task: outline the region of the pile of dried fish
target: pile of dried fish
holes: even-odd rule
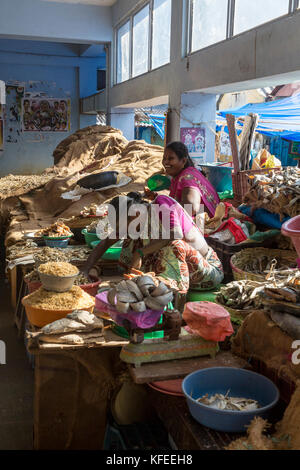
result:
[[[100,205],[100,206],[96,204],[92,204],[88,207],[84,207],[84,208],[80,213],[81,216],[84,217],[94,216],[101,217],[106,217],[108,213],[107,206],[105,205]]]
[[[53,237],[61,237],[65,236],[68,237],[73,235],[69,227],[64,224],[63,222],[59,221],[57,221],[57,222],[48,227],[45,228],[38,231],[34,234],[38,237],[42,236]]]
[[[300,213],[300,169],[295,167],[288,167],[278,172],[273,171],[263,175],[255,175],[251,180],[251,188],[244,198],[244,203],[251,206],[253,210],[260,208],[264,208],[272,213],[279,214],[282,221],[286,216],[295,217]]]
[[[273,298],[285,295],[286,298],[295,299],[294,292],[300,290],[300,286],[297,286],[297,282],[300,282],[300,271],[298,271],[293,274],[282,279],[271,279],[261,282],[249,280],[234,281],[221,288],[219,293],[216,298],[217,302],[227,307],[240,310],[259,309],[263,307],[264,301],[262,294],[273,293]]]
[[[242,310],[253,309],[259,309],[262,305],[262,299],[260,293],[264,291],[265,287],[265,283],[248,280],[242,281],[236,281],[232,282],[221,288],[219,293],[216,298],[216,301],[226,307]]]
[[[215,395],[211,397],[207,394],[203,397],[196,400],[200,403],[215,409],[221,410],[238,411],[251,411],[259,409],[260,407],[259,403],[255,400],[246,398],[230,397],[229,395],[230,391],[228,391],[226,395],[219,394],[215,394]]]
[[[113,306],[121,313],[126,313],[130,310],[137,312],[144,312],[148,308],[157,311],[163,310],[173,299],[173,292],[168,288],[164,282],[157,282],[150,276],[144,275],[131,278],[133,279],[124,280],[119,283],[113,288],[108,291],[108,301]]]
[[[284,250],[260,248],[247,248],[233,255],[232,260],[232,264],[237,268],[245,272],[261,276],[266,279],[275,278],[280,278],[284,279],[294,274],[297,267],[296,257],[296,253],[292,251]]]
[[[43,343],[64,344],[70,344],[79,345],[97,342],[103,338],[103,321],[87,311],[79,310],[75,310],[64,318],[56,321],[43,327],[38,334],[34,333],[30,335],[36,340]]]
[[[11,261],[12,260],[26,256],[30,255],[34,253],[39,249],[37,244],[29,240],[25,240],[27,241],[21,241],[9,247],[7,247],[6,252],[6,258]]]
[[[98,219],[94,221],[86,227],[87,232],[92,233],[96,233],[98,224],[99,224],[99,220]]]
[[[65,249],[54,248],[46,247],[40,248],[35,251],[34,260],[39,263],[46,263],[52,261],[54,262],[59,261],[63,261],[68,262],[74,260],[86,260],[91,251],[91,249],[87,247],[79,247],[73,246],[75,247],[69,247]]]
[[[28,193],[30,191],[38,188],[48,183],[56,175],[49,173],[50,174],[36,175],[8,175],[0,179],[0,200],[11,196],[15,196]]]
[[[38,274],[37,270],[33,270],[24,276],[24,280],[27,282],[40,282],[39,274]]]

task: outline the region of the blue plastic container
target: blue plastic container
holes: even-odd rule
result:
[[[52,248],[67,248],[70,240],[70,238],[66,238],[68,239],[45,239],[45,245]]]
[[[232,173],[233,167],[228,166],[224,166],[224,164],[216,163],[214,164],[202,164],[200,165],[206,173],[207,178],[214,187],[217,192],[222,193],[226,191],[233,191],[232,182]]]
[[[199,370],[187,376],[182,383],[182,388],[187,400],[189,410],[196,421],[205,426],[221,432],[246,432],[246,428],[257,415],[264,419],[268,418],[271,410],[277,403],[279,399],[279,392],[274,383],[264,376],[251,371],[242,369],[221,367]],[[230,411],[214,409],[196,401],[207,394],[211,397],[217,393],[225,395],[229,392],[229,396],[253,399],[258,401],[261,407],[260,409],[252,411]]]

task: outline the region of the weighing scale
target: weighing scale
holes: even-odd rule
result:
[[[182,320],[180,312],[177,310],[168,308],[161,312],[155,312],[157,320],[153,321],[151,327],[147,328],[137,328],[138,318],[144,316],[147,312],[140,313],[132,312],[129,314],[119,314],[116,309],[107,303],[106,296],[102,294],[96,296],[96,307],[98,311],[107,314],[120,326],[127,330],[129,337],[129,343],[122,348],[120,355],[121,360],[137,367],[147,363],[159,362],[203,356],[210,356],[214,358],[219,350],[218,343],[213,341],[207,341],[199,336],[189,334],[182,326]],[[163,330],[165,338],[145,339],[145,334],[151,333]]]

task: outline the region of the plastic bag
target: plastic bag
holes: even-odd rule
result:
[[[234,332],[231,322],[230,315],[225,308],[217,304],[210,302],[189,302],[185,306],[183,317],[187,324],[187,330],[189,333],[197,335],[208,341],[223,342],[227,336],[231,336]]]
[[[266,149],[262,149],[258,154],[256,158],[254,158],[251,169],[254,170],[273,168],[280,168],[282,167],[281,162],[280,160],[275,157],[275,156],[270,154]]]

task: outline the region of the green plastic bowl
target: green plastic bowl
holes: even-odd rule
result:
[[[107,260],[109,260],[118,261],[120,257],[122,249],[122,242],[117,242],[117,243],[107,250],[102,257],[102,259]],[[91,242],[91,248],[93,248],[93,249],[98,246],[101,240],[97,239],[99,240]]]
[[[97,241],[98,243],[100,242],[99,238],[96,233],[91,233],[86,230],[88,229],[83,229],[82,232],[81,232],[85,239],[85,243],[91,248],[92,248],[92,242],[93,242]]]
[[[159,191],[167,189],[169,189],[171,185],[171,181],[170,178],[164,175],[154,175],[148,179],[147,184],[148,188],[152,191]]]

